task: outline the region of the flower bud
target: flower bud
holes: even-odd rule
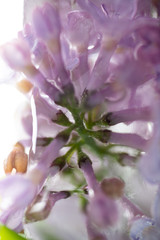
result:
[[[19,144],[21,143],[16,143],[13,149],[6,160],[5,159],[4,166],[4,170],[6,174],[11,173],[12,173],[12,170],[15,169],[17,173],[25,173],[27,170],[28,161],[28,157],[27,154],[25,154],[23,145]]]
[[[101,188],[104,194],[111,198],[116,199],[122,197],[124,193],[124,188],[125,184],[124,183],[121,179],[117,178],[105,178],[101,183]]]
[[[16,148],[24,152],[25,150],[23,145],[19,142],[17,142],[14,146],[14,148]]]
[[[22,81],[17,82],[16,86],[19,91],[25,94],[29,92],[33,86],[28,80],[24,79],[20,80]]]

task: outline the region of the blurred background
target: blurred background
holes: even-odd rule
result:
[[[21,105],[26,101],[24,96],[16,89],[14,85],[14,81],[16,76],[14,72],[9,69],[0,57],[0,178],[4,176],[3,167],[3,162],[13,145],[20,137],[20,133],[18,129],[17,125],[19,125],[18,118],[18,112],[20,112]],[[0,0],[0,49],[3,45],[3,44],[17,37],[17,32],[21,30],[23,25],[23,0],[13,0],[15,1],[7,0]]]

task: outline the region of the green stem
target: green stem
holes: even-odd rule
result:
[[[64,156],[68,165],[70,165],[70,161],[72,156],[77,149],[78,147],[82,145],[82,141],[78,141],[80,142],[75,143],[67,152]]]

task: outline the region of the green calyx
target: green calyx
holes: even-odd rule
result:
[[[117,161],[117,155],[112,153],[107,147],[109,143],[110,136],[112,132],[108,129],[109,125],[104,116],[101,115],[101,113],[102,109],[98,110],[100,108],[95,108],[88,110],[90,111],[85,111],[85,106],[84,109],[82,103],[87,96],[87,91],[82,97],[82,101],[78,103],[78,101],[75,95],[74,90],[72,84],[68,84],[70,85],[64,87],[61,96],[60,101],[58,104],[68,109],[72,115],[73,119],[74,119],[74,123],[70,122],[66,115],[61,111],[57,114],[57,120],[53,121],[60,125],[66,126],[66,129],[59,133],[56,137],[61,139],[66,142],[66,146],[70,148],[67,153],[63,157],[63,164],[65,161],[70,167],[70,160],[74,152],[78,152],[78,147],[86,148],[98,157],[98,158],[103,159],[107,156],[112,158],[116,158]],[[102,116],[101,119],[97,116]],[[105,116],[109,116],[106,113]],[[58,163],[60,160],[58,158]],[[106,126],[104,129],[104,125]]]
[[[27,240],[27,239],[21,236],[12,230],[3,225],[1,225],[0,228],[0,239],[3,240]]]

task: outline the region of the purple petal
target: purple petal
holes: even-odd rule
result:
[[[44,8],[43,10],[49,30],[53,32],[54,36],[55,37],[59,37],[61,25],[60,27],[60,21],[58,11],[58,9],[54,8],[51,4],[47,3],[44,4]]]
[[[25,41],[27,42],[30,48],[32,48],[34,44],[35,40],[35,38],[32,27],[30,26],[32,25],[26,24],[24,27],[24,32],[23,33]]]
[[[160,117],[159,106],[159,101],[157,102],[155,102],[155,104],[153,108],[153,111],[155,115],[154,124],[153,135],[148,146],[148,149],[144,155],[140,160],[139,164],[139,168],[144,178],[148,181],[155,184],[160,182],[160,173],[159,175],[160,169],[160,150],[159,146],[160,138],[159,121]]]
[[[100,23],[104,22],[106,20],[106,16],[102,10],[95,5],[95,4],[88,0],[77,0],[78,5],[84,10],[91,14],[96,20]]]
[[[40,71],[46,78],[51,79],[56,79],[57,75],[56,77],[55,67],[55,63],[49,54],[47,50],[47,48],[45,44],[39,41],[36,41],[34,45],[31,50],[32,54],[32,61],[35,66],[39,66],[38,67]]]
[[[33,13],[33,18],[32,20],[35,32],[36,32],[36,35],[44,40],[49,40],[52,38],[58,37],[60,29],[59,17],[56,11],[49,3],[45,3],[43,7],[41,8],[36,8]]]
[[[46,22],[41,8],[36,8],[34,11],[32,19],[33,23],[33,26],[37,36],[43,39],[48,39],[50,34],[47,23]]]
[[[6,209],[7,207],[11,207],[11,208],[18,203],[19,208],[25,208],[33,199],[37,192],[37,188],[30,180],[26,178],[23,175],[17,174],[13,176],[11,175],[7,176],[6,178],[0,181],[0,194],[2,199],[1,203],[1,207],[2,209]]]
[[[108,198],[104,195],[101,193],[96,193],[94,197],[90,199],[90,202],[87,209],[88,213],[89,216],[94,223],[99,227],[105,227],[115,225],[118,219],[118,212],[116,204],[112,199]]]
[[[94,239],[107,240],[107,238],[104,234],[100,232],[98,228],[96,228],[94,224],[93,224],[89,218],[88,216],[86,220],[86,225],[89,239],[91,240]]]
[[[37,198],[34,202],[28,209],[26,213],[26,221],[29,222],[33,222],[42,220],[48,217],[50,213],[56,202],[62,199],[64,199],[68,197],[70,195],[66,192],[60,192],[54,193],[56,194],[50,193],[45,192],[37,196]]]
[[[153,229],[155,224],[153,220],[148,218],[147,218],[144,217],[134,221],[131,227],[130,232],[130,236],[132,240],[142,240],[140,239],[147,240],[151,239],[154,240],[158,239],[156,238],[155,238],[154,234],[148,235],[152,238],[143,237],[143,235],[147,229],[149,234],[150,230],[152,234],[152,229]]]
[[[23,41],[21,40],[14,40],[13,42],[5,44],[1,49],[1,54],[4,59],[11,68],[18,71],[22,71],[26,66],[30,65],[31,60],[30,57],[30,53],[28,45]]]
[[[160,188],[159,188],[156,195],[154,203],[152,209],[153,217],[155,221],[157,226],[159,227],[160,225]]]
[[[68,36],[72,43],[73,44],[84,47],[88,46],[92,39],[96,38],[96,33],[94,27],[93,21],[92,19],[87,12],[81,11],[73,11],[68,14],[69,36],[68,34]]]
[[[41,96],[38,90],[37,88],[37,90],[35,89],[33,93],[33,95],[35,103],[36,111],[37,115],[42,115],[47,118],[51,120],[52,120],[56,119],[56,115],[58,111],[58,109],[56,109],[56,105],[53,105],[53,102],[52,105],[48,102],[48,99]]]

